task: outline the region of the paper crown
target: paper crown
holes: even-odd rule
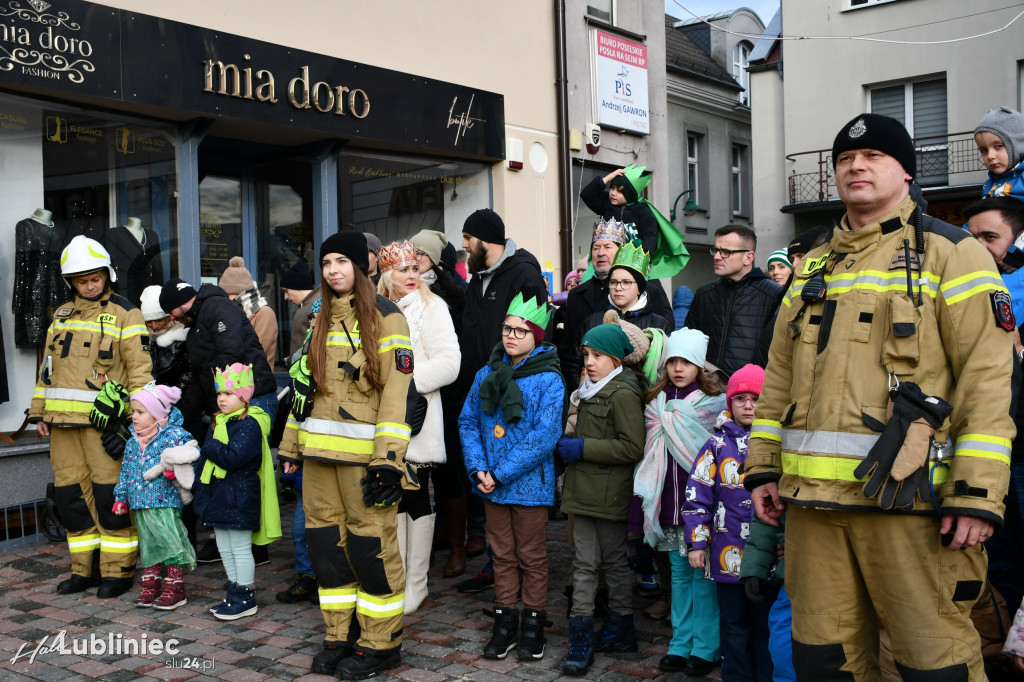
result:
[[[601,240],[609,240],[617,243],[621,245],[631,241],[636,234],[636,227],[631,223],[625,223],[612,218],[607,220],[603,219],[598,220],[595,224],[593,232],[592,243]]]
[[[529,322],[534,324],[542,329],[546,328],[555,309],[545,300],[538,301],[538,296],[532,296],[524,301],[523,292],[519,292],[511,303],[507,311],[507,316],[518,316]]]
[[[382,248],[378,257],[378,268],[381,273],[386,272],[394,269],[411,266],[418,264],[418,259],[415,246],[408,241],[403,241],[402,243],[394,242]]]
[[[652,179],[652,175],[644,176],[642,175],[646,167],[642,166],[638,167],[631,164],[624,169],[624,175],[638,195],[642,193]]]
[[[217,392],[230,391],[236,389],[250,387],[254,386],[254,382],[253,369],[251,364],[244,366],[238,371],[239,362],[229,367],[215,369],[214,374],[215,387]]]
[[[627,267],[637,272],[646,280],[650,270],[650,254],[643,249],[642,242],[638,239],[634,239],[620,247],[616,254],[611,268],[620,267]]]

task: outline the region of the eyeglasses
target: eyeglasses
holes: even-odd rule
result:
[[[417,257],[421,257],[428,254],[421,250],[417,250],[416,249],[415,254]]]
[[[517,339],[524,339],[530,330],[528,329],[512,327],[504,324],[501,327],[502,336],[508,337],[509,336],[513,336]]]
[[[732,254],[751,252],[747,249],[731,249],[715,247],[710,247],[709,252],[712,256],[719,255],[724,259],[729,258]]]
[[[754,406],[758,404],[759,397],[757,396],[752,397],[750,396],[736,395],[732,397],[732,400],[735,404],[742,405],[750,404]]]
[[[626,280],[627,281],[613,280],[609,280],[609,288],[628,290],[637,282]]]

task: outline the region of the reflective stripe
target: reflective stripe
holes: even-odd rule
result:
[[[101,332],[101,324],[98,322],[79,320],[63,320],[54,322],[54,331],[80,331]],[[115,325],[103,323],[102,328],[102,334],[116,338],[121,338],[125,330]],[[142,324],[142,331],[136,333],[145,333],[145,326]],[[132,325],[129,329],[135,329],[139,325]]]
[[[44,406],[44,410],[51,412],[76,412],[88,414],[91,410],[93,406],[93,402],[87,402],[60,400],[45,400]]]
[[[976,294],[989,291],[1008,292],[1002,279],[997,275],[981,271],[968,274],[945,283],[941,287],[947,306],[965,300]]]
[[[379,598],[361,591],[359,591],[356,608],[358,613],[372,617],[382,618],[395,616],[404,614],[404,593],[386,598]]]
[[[144,325],[132,325],[123,329],[119,337],[123,340],[148,333],[147,327]]]
[[[411,428],[407,424],[401,423],[381,422],[376,427],[374,437],[387,436],[392,436],[404,440],[410,440],[411,436]]]
[[[317,434],[349,438],[370,439],[375,438],[375,427],[371,424],[354,423],[318,418],[308,418],[301,427],[310,434]]]
[[[955,456],[971,457],[996,460],[1010,466],[1010,459],[1011,445],[1010,441],[1004,438],[979,434],[963,434],[956,439]]]
[[[854,483],[863,482],[865,479],[858,479],[854,474],[855,469],[861,463],[861,459],[812,455],[804,455],[782,451],[783,474],[812,479],[842,481]],[[932,464],[933,484],[937,485],[945,482],[948,478],[948,467]]]
[[[338,610],[355,608],[357,597],[357,592],[356,588],[319,588],[318,592],[320,603],[320,608],[324,610]]]
[[[126,538],[110,536],[101,536],[101,551],[116,553],[131,553],[136,551],[138,546],[138,536],[131,536]]]
[[[378,347],[378,352],[382,353],[389,350],[401,348],[412,350],[411,340],[408,336],[402,335],[393,335],[382,338]]]
[[[45,388],[45,397],[48,399],[55,399],[79,401],[88,402],[92,403],[98,395],[100,391],[94,391],[60,388]]]
[[[90,551],[95,548],[100,546],[101,542],[100,535],[96,534],[88,534],[90,535],[75,536],[69,537],[68,541],[69,551],[73,553],[80,552]]]
[[[328,334],[326,345],[331,346],[342,346],[351,347],[349,340],[350,336],[355,349],[361,348],[361,340],[359,335],[353,331],[348,336],[343,332],[330,331]]]
[[[825,276],[829,296],[836,294],[844,294],[856,289],[882,292],[889,291],[904,291],[906,287],[906,275],[905,271],[886,272],[874,270],[864,270],[851,273],[840,273]],[[925,272],[915,278],[915,283],[919,283],[921,291],[932,298],[936,297],[940,278],[933,273]]]
[[[764,419],[755,419],[752,424],[751,433],[751,438],[760,438],[777,442],[782,442],[782,430],[781,423],[777,421]]]
[[[358,440],[327,435],[310,433],[307,438],[304,446],[307,450],[311,449],[332,451],[364,455],[371,455],[374,450],[373,440]]]
[[[782,429],[782,444],[783,450],[793,452],[807,452],[828,455],[842,455],[863,458],[868,452],[878,439],[878,435],[822,431],[810,432],[794,429]]]
[[[38,387],[34,389],[33,395],[33,399],[39,399],[44,398],[45,394],[45,390],[41,387]]]

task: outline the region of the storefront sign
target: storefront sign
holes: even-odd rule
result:
[[[225,117],[317,131],[327,135],[496,160],[504,158],[504,123],[503,96],[494,93],[286,47],[167,20],[76,0],[0,0],[0,81],[186,111],[199,116]]]
[[[647,69],[647,49],[644,45],[596,29],[593,34],[596,45],[597,101],[597,117],[599,125],[646,134],[650,133]]]

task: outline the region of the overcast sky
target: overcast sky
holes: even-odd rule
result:
[[[728,2],[721,0],[665,0],[665,13],[681,19],[689,19],[693,17],[683,9],[683,6],[700,16],[704,16],[724,11],[728,9],[737,9],[741,7],[746,7],[756,12],[767,27],[779,6],[779,0],[735,0]]]

